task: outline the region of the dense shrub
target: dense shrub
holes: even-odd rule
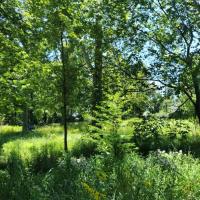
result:
[[[143,199],[150,200],[155,199],[164,200],[168,200],[172,199],[177,200],[196,199],[200,199],[200,184],[194,184],[196,179],[197,183],[200,179],[200,165],[199,160],[195,160],[189,155],[185,155],[180,152],[169,153],[159,152],[158,153],[152,154],[145,159],[135,154],[130,154],[120,162],[117,161],[110,163],[107,168],[104,164],[105,158],[101,157],[97,157],[89,162],[86,168],[82,173],[82,181],[88,194],[95,199],[95,195],[100,196],[104,199],[133,200],[139,200]]]
[[[53,200],[57,199],[59,200],[63,200],[70,199],[68,200],[74,199],[72,200],[78,199],[82,199],[80,194],[81,192],[81,184],[78,179],[79,174],[81,169],[76,165],[80,163],[78,163],[76,158],[72,158],[70,154],[65,154],[61,160],[59,162],[57,167],[49,171],[44,178],[42,184],[44,199]]]
[[[114,158],[112,154],[104,155],[98,155],[87,159],[83,157],[77,158],[73,157],[69,154],[66,154],[58,161],[56,166],[47,172],[39,175],[32,174],[30,170],[25,166],[18,155],[13,154],[9,159],[7,169],[3,171],[0,170],[0,196],[2,200],[19,200],[42,200],[46,199],[51,200],[66,200],[64,199],[75,200],[79,199],[82,200],[106,199],[125,200],[142,200],[140,199],[150,200],[154,199],[161,200],[179,200],[200,199],[200,164],[199,159],[195,159],[190,155],[186,155],[181,152],[172,152],[166,153],[162,151],[157,151],[144,158],[134,153],[128,154],[121,160]]]
[[[136,124],[135,131],[133,138],[133,141],[139,148],[143,153],[147,153],[151,150],[153,150],[158,148],[161,146],[162,128],[163,123],[161,120],[159,121],[152,119],[148,119],[150,120],[143,120],[143,121]]]
[[[154,151],[158,149],[167,150],[167,151],[172,150],[188,149],[189,150],[187,147],[190,137],[191,133],[191,129],[189,125],[186,123],[176,120],[171,120],[165,121],[162,119],[149,118],[148,120],[144,120],[140,122],[136,123],[134,133],[132,139],[132,140],[143,154],[147,155],[150,151]]]
[[[79,157],[82,156],[89,157],[96,154],[97,152],[97,140],[94,139],[89,137],[81,137],[83,138],[76,143],[75,144],[71,152],[73,156]]]

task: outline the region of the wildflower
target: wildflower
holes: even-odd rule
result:
[[[76,159],[78,158],[72,157],[71,159],[71,163],[74,167],[79,168],[81,168],[85,166],[86,164],[86,159],[83,157]]]
[[[144,183],[145,187],[150,188],[151,186],[151,182],[149,181],[145,181]]]
[[[97,170],[96,175],[101,181],[105,181],[107,178],[107,176],[105,172],[101,171],[98,171]]]
[[[105,195],[97,191],[86,183],[84,182],[82,182],[82,184],[85,190],[96,200],[104,199],[105,197]]]

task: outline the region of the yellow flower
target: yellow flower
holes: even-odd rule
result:
[[[94,200],[98,200],[106,198],[105,197],[105,195],[97,191],[87,184],[88,183],[82,182],[82,184],[84,188],[94,199]]]
[[[150,188],[151,186],[151,182],[149,181],[145,181],[144,183],[145,187]]]
[[[101,171],[97,171],[96,174],[97,177],[102,181],[106,181],[107,180],[107,176],[105,172]]]

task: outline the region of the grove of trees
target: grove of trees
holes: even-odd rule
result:
[[[122,108],[124,112],[123,118],[142,116],[144,112],[159,113],[163,106],[168,106],[167,100],[175,102],[170,114],[179,109],[179,117],[191,117],[195,115],[200,124],[200,4],[198,0],[86,0],[79,1],[74,0],[1,0],[0,7],[0,121],[3,123],[23,125],[24,132],[28,131],[36,125],[60,122],[64,127],[64,147],[67,151],[67,132],[68,122],[77,118],[81,119],[85,112],[95,117],[103,101],[109,100],[109,96],[117,94],[125,99]],[[181,110],[186,105],[186,111]],[[93,125],[97,124],[94,119]]]

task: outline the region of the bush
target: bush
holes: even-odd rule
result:
[[[82,173],[81,180],[84,185],[83,190],[85,190],[91,198],[95,199],[95,195],[101,197],[101,199],[108,199],[127,200],[131,199],[138,200],[144,199],[149,200],[155,199],[164,200],[170,200],[172,199],[177,200],[200,199],[200,184],[195,184],[195,181],[200,181],[200,161],[194,159],[189,155],[185,155],[180,152],[174,152],[166,153],[161,151],[150,155],[145,159],[135,154],[129,154],[124,159],[119,162],[115,160],[106,167],[104,163],[105,158],[100,156],[96,157],[89,161]]]
[[[162,131],[163,121],[159,120],[150,119],[148,120],[144,120],[140,122],[137,123],[135,129],[134,134],[132,139],[133,141],[142,153],[147,154],[149,151],[157,149],[161,147],[161,142],[162,142],[161,138],[163,137],[162,135]]]
[[[71,152],[73,156],[78,157],[84,156],[85,157],[89,157],[96,154],[97,152],[97,140],[96,140],[92,138],[86,137],[84,137],[76,143],[75,144]]]
[[[150,118],[150,119],[141,121],[135,125],[134,136],[133,134],[132,140],[143,154],[147,155],[150,151],[154,151],[158,149],[167,150],[167,151],[171,150],[175,150],[186,149],[185,147],[188,145],[189,140],[191,131],[190,127],[187,123],[176,120],[171,120],[165,121],[161,119]]]
[[[20,158],[16,153],[11,155],[8,160],[7,167],[5,171],[0,170],[0,196],[2,200],[12,199],[21,200],[41,200],[43,199],[56,200],[54,199],[63,200],[67,199],[72,200],[78,199],[82,200],[105,199],[128,200],[139,200],[143,199],[148,200],[156,199],[161,200],[179,200],[200,199],[200,163],[199,159],[195,159],[190,155],[183,154],[182,152],[171,152],[167,153],[162,151],[158,151],[150,154],[145,158],[133,153],[125,155],[121,160],[112,157],[112,154],[106,155],[97,155],[87,159],[82,157],[78,158],[72,157],[69,153],[62,156],[54,167],[46,173],[34,175],[24,165]]]
[[[70,199],[68,200],[82,199],[80,194],[81,188],[80,190],[81,184],[78,180],[78,175],[79,177],[80,169],[73,163],[71,158],[72,158],[70,154],[65,154],[54,169],[50,170],[45,176],[42,182],[42,188],[44,199],[54,200],[57,199],[61,200]]]

